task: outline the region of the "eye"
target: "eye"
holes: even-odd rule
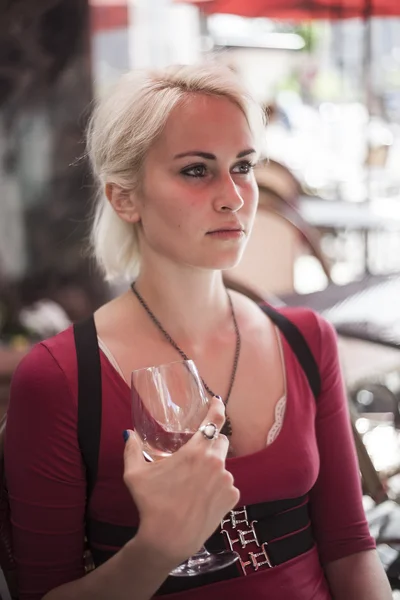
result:
[[[236,164],[232,170],[232,172],[238,174],[242,175],[246,175],[250,173],[255,167],[256,166],[252,163],[248,161],[243,161],[237,164]]]
[[[181,171],[182,174],[186,176],[196,178],[200,178],[204,177],[207,173],[207,169],[206,165],[202,164],[198,164],[186,168]]]

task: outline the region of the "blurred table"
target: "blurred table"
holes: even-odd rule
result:
[[[391,252],[386,234],[391,232],[396,234],[400,233],[400,197],[393,197],[377,198],[361,203],[354,203],[343,201],[333,201],[305,196],[300,196],[298,209],[302,217],[307,223],[323,232],[356,232],[360,234],[363,251],[364,273],[368,275],[373,267],[371,259],[377,257],[370,254],[369,241],[373,233],[380,242],[379,256],[384,256],[384,252]]]
[[[341,286],[331,284],[323,291],[302,295],[296,294],[280,297],[288,306],[307,306],[319,312],[333,323],[338,333],[343,336],[371,342],[385,346],[400,349],[400,276],[369,276],[362,280]]]
[[[302,217],[311,225],[319,229],[334,230],[341,230],[350,229],[360,231],[385,230],[396,230],[400,231],[400,198],[394,198],[378,200],[372,200],[368,202],[358,203],[352,203],[344,201],[333,201],[305,196],[300,196],[299,201],[299,211]]]

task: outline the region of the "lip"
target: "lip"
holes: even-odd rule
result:
[[[208,234],[225,233],[244,233],[244,228],[239,225],[231,226],[233,225],[230,226],[226,225],[228,226],[223,226],[213,230],[212,230],[206,233]]]
[[[243,229],[239,228],[222,228],[224,229],[219,229],[208,232],[207,235],[212,238],[223,240],[235,240],[242,239],[245,234]]]

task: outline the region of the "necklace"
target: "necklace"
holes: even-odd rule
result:
[[[241,342],[241,338],[231,297],[227,290],[227,294],[236,336],[236,342],[234,360],[228,390],[224,403],[226,407],[229,400],[235,380],[240,352]],[[134,294],[153,322],[166,339],[176,350],[184,360],[189,360],[189,358],[185,352],[181,349],[164,328],[137,290],[133,281],[131,285],[131,289]],[[226,416],[225,424],[220,432],[230,437],[232,434],[232,428],[230,420],[228,416]],[[217,396],[206,383],[202,377],[200,376],[202,382],[207,392],[210,396]]]

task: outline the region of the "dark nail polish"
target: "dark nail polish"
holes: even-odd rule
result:
[[[129,438],[129,431],[125,430],[123,432],[123,437],[125,444]]]

